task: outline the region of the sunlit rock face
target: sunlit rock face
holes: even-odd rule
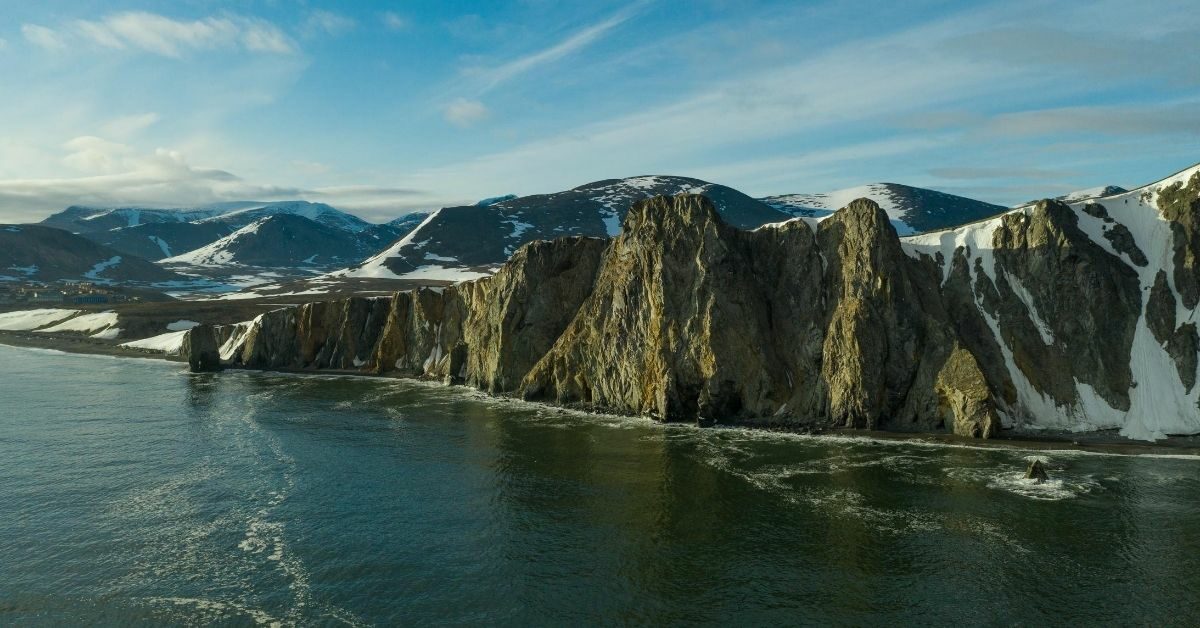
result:
[[[1200,431],[1196,378],[1198,347],[1194,313],[1200,293],[1196,256],[1200,249],[1200,174],[1188,173],[1120,195],[1076,202],[1043,201],[967,226],[900,239],[886,212],[869,199],[857,199],[821,222],[804,218],[744,231],[727,224],[707,197],[687,194],[634,202],[616,238],[569,238],[525,244],[494,276],[377,299],[348,299],[279,310],[260,317],[242,337],[229,363],[255,368],[330,369],[436,379],[530,399],[677,421],[944,432],[985,438],[1008,426],[1080,430],[1117,428],[1138,439]]]

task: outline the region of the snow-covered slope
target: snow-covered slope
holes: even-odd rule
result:
[[[91,240],[130,255],[156,260],[178,257],[203,248],[252,224],[272,216],[289,216],[303,218],[327,228],[332,240],[344,241],[346,233],[362,245],[347,247],[342,243],[332,241],[326,246],[320,246],[318,265],[332,267],[362,259],[402,234],[404,229],[390,224],[376,225],[325,204],[301,201],[261,202],[241,201],[184,209],[126,208],[91,208],[75,206],[48,218],[43,223],[78,233]],[[333,251],[341,247],[341,254]]]
[[[1200,164],[1149,185],[1097,198],[1087,192],[1068,202],[1082,234],[1073,237],[1089,241],[1104,251],[1124,276],[1135,277],[1142,301],[1129,352],[1128,407],[1110,403],[1090,385],[1080,380],[1088,374],[1075,374],[1074,400],[1063,401],[1035,382],[1039,365],[1019,351],[1016,328],[1007,322],[1019,319],[1018,313],[1000,311],[986,303],[996,295],[996,286],[1008,286],[1048,347],[1070,353],[1051,330],[1073,330],[1079,309],[1091,307],[1086,301],[1056,310],[1045,306],[1053,300],[1035,298],[1031,293],[1054,294],[1059,287],[1024,284],[998,260],[1001,254],[1012,255],[1011,243],[1000,237],[1001,230],[1034,220],[1038,209],[1032,204],[1013,209],[1003,216],[952,229],[903,238],[903,245],[911,256],[942,260],[943,277],[949,283],[956,252],[964,257],[976,307],[1001,352],[1014,388],[1015,401],[1006,412],[1006,422],[1028,427],[1079,430],[1116,429],[1130,438],[1155,439],[1167,435],[1200,433],[1200,385],[1194,384],[1198,351],[1194,343],[1197,305],[1188,306],[1185,294],[1196,281],[1196,268],[1176,266],[1189,263],[1187,227],[1164,214],[1182,207],[1186,220],[1195,221],[1200,207]],[[1087,290],[1081,258],[1066,257],[1064,268],[1081,270],[1066,287]],[[1170,339],[1161,343],[1152,329],[1165,318]],[[1078,256],[1084,253],[1077,241],[1061,254]],[[1034,241],[1039,246],[1054,248],[1062,243]],[[1076,368],[1068,359],[1065,368]],[[1058,231],[1075,232],[1069,226]],[[1100,342],[1117,342],[1108,337]],[[1152,304],[1156,291],[1160,299]]]
[[[336,229],[354,233],[358,233],[370,228],[371,224],[358,217],[322,203],[314,203],[303,201],[285,201],[266,203],[235,209],[200,220],[200,222],[219,222],[232,225],[243,226],[268,216],[289,215],[299,216]]]
[[[499,197],[469,206],[443,208],[428,217],[408,235],[360,265],[333,273],[330,277],[449,280],[454,281],[476,277],[490,273],[522,245],[534,240],[571,236],[610,237],[618,233],[626,211],[635,201],[657,195],[697,193],[709,196],[728,223],[744,228],[752,228],[786,219],[790,216],[733,189],[691,178],[670,176],[640,176],[599,181],[558,193],[514,198]]]
[[[0,313],[0,330],[7,331],[29,331],[55,324],[78,314],[79,310],[51,308],[47,309],[22,310],[10,312]]]
[[[216,268],[242,266],[323,269],[333,268],[365,258],[388,241],[381,238],[375,229],[357,230],[344,229],[320,222],[303,215],[284,213],[264,216],[224,237],[197,249],[161,260],[168,267]],[[396,231],[389,228],[388,235]]]
[[[946,228],[975,221],[1005,211],[1004,207],[968,198],[927,189],[892,183],[877,183],[816,194],[793,194],[767,197],[759,199],[770,206],[798,217],[814,218],[820,221],[859,198],[868,198],[874,201],[887,213],[898,233],[904,235]]]
[[[1129,192],[1124,188],[1113,185],[1101,186],[1076,191],[1057,198],[1066,202],[1071,203],[1086,200],[1118,195]]]
[[[224,206],[214,206],[178,209],[134,207],[120,207],[114,208],[79,206],[72,206],[45,219],[42,224],[71,231],[75,233],[89,233],[149,224],[189,222],[214,217],[231,209]]]

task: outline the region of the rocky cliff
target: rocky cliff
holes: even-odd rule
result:
[[[1200,173],[1186,173],[1125,195],[1076,205],[1048,200],[952,231],[899,239],[886,213],[870,200],[859,199],[819,224],[799,219],[746,232],[727,225],[704,196],[657,197],[634,204],[615,239],[570,238],[526,244],[493,276],[448,287],[312,304],[270,312],[223,341],[222,357],[235,366],[281,369],[332,369],[437,379],[524,398],[683,421],[950,432],[966,436],[991,437],[1003,424],[1031,428],[1118,429],[1135,438],[1198,432],[1196,300]]]

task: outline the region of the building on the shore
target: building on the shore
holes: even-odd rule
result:
[[[63,302],[66,295],[63,291],[53,289],[34,291],[28,300],[35,303],[59,303]]]
[[[102,304],[110,303],[114,300],[111,295],[100,293],[92,293],[88,294],[82,294],[66,295],[63,300],[75,305]]]

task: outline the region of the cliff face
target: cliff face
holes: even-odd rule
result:
[[[672,420],[711,422],[730,420],[797,423],[903,430],[955,428],[962,433],[992,434],[995,427],[986,398],[976,406],[953,398],[962,377],[939,377],[956,345],[939,295],[936,268],[905,255],[887,216],[871,201],[859,200],[820,225],[816,232],[801,220],[748,233],[727,227],[701,197],[658,198],[631,209],[623,231],[606,252],[592,293],[566,331],[523,381],[521,393],[528,399],[577,402]],[[952,370],[969,372],[975,361],[963,360]]]
[[[219,331],[222,358],[236,366],[282,369],[334,369],[437,379],[531,399],[654,416],[666,421],[737,422],[947,432],[980,437],[992,436],[1001,425],[1086,429],[1117,427],[1140,437],[1200,431],[1195,381],[1198,347],[1191,286],[1199,284],[1196,266],[1199,174],[1099,204],[1046,201],[955,230],[899,240],[884,211],[862,198],[817,225],[799,219],[746,232],[729,227],[703,196],[658,197],[633,205],[616,239],[568,238],[523,246],[496,275],[436,290],[424,289],[376,299],[354,298],[272,311],[236,333]]]

